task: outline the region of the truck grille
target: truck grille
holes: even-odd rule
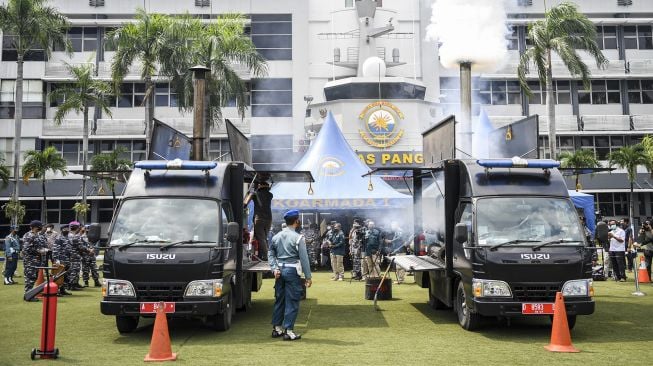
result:
[[[554,302],[556,294],[561,288],[559,284],[512,284],[514,298],[520,301],[539,301]]]
[[[137,298],[141,301],[183,301],[183,297],[185,288],[185,283],[135,283]]]

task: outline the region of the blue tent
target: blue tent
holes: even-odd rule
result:
[[[306,183],[292,183],[284,182],[273,185],[272,190],[274,197],[272,205],[273,210],[282,210],[292,208],[308,210],[362,210],[392,208],[406,208],[412,206],[412,197],[396,191],[379,177],[365,178],[361,176],[370,170],[359,158],[345,139],[330,111],[319,133],[304,156],[296,165],[293,170],[310,170],[315,180],[312,186],[314,194],[309,194]]]
[[[594,196],[589,194],[578,192],[574,190],[569,190],[569,194],[574,206],[583,210],[586,223],[586,225],[592,234],[594,234],[596,226],[595,210],[594,201]]]

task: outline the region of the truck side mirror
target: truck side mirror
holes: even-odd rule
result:
[[[455,225],[454,232],[454,238],[457,242],[461,244],[467,242],[468,238],[467,224],[463,223],[459,223]]]
[[[90,224],[88,229],[87,232],[87,237],[89,242],[91,243],[95,243],[99,241],[101,236],[101,229],[100,224],[96,223],[91,223],[93,224]]]
[[[233,243],[237,243],[240,232],[240,228],[237,222],[230,222],[227,224],[226,231],[226,237],[228,242]]]
[[[595,233],[596,231],[596,237],[602,245],[608,241],[608,228],[607,224],[603,222],[599,222],[598,224],[597,222]]]

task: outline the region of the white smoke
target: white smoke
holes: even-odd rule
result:
[[[432,6],[431,24],[427,28],[427,39],[435,40],[440,44],[439,53],[441,64],[448,68],[458,68],[461,62],[471,62],[474,71],[493,71],[502,66],[507,56],[507,41],[506,36],[511,34],[506,22],[507,18],[505,8],[504,0],[436,0]]]

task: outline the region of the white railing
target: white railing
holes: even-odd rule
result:
[[[96,135],[111,135],[115,136],[126,135],[145,135],[145,124],[144,119],[98,119]],[[68,119],[63,121],[60,125],[56,125],[52,119],[45,119],[43,125],[43,136],[81,136],[83,132],[83,119]],[[192,118],[162,118],[161,120],[165,123],[187,135],[192,135]],[[242,119],[233,117],[231,118],[227,117],[243,134],[249,134],[251,129],[251,118]],[[220,122],[211,129],[211,134],[226,134],[226,127],[224,122]],[[91,119],[89,122],[89,129],[92,122]]]
[[[54,79],[72,79],[72,76],[65,63],[52,61],[53,62],[47,62],[45,66],[45,78]],[[104,61],[99,63],[98,68],[98,79],[108,80],[111,79],[111,62]],[[139,63],[135,63],[129,68],[128,72],[125,76],[126,79],[134,80],[135,79],[140,79],[141,75],[141,66]],[[244,65],[234,63],[231,66],[241,79],[250,79],[250,74],[248,68]],[[95,63],[80,62],[82,63],[69,63],[73,66],[78,66],[87,64],[94,65]]]
[[[599,69],[594,62],[588,61],[587,64],[591,73],[592,77],[604,77],[626,75],[626,64],[624,60],[609,60],[609,64],[605,68]],[[512,61],[507,63],[497,71],[482,73],[481,77],[489,78],[494,77],[517,77],[517,70],[519,63],[515,61]],[[552,70],[554,78],[572,78],[565,64],[561,61],[554,61],[553,64]],[[535,78],[538,76],[534,66],[530,65],[527,75],[530,78]],[[645,62],[650,60],[641,60]]]
[[[581,119],[584,131],[626,131],[630,130],[630,116],[626,115],[582,115]]]
[[[653,60],[649,59],[645,59],[641,60],[630,60],[627,64],[631,75],[649,75],[653,74]]]
[[[634,129],[637,130],[653,130],[653,115],[633,115],[632,117]]]

